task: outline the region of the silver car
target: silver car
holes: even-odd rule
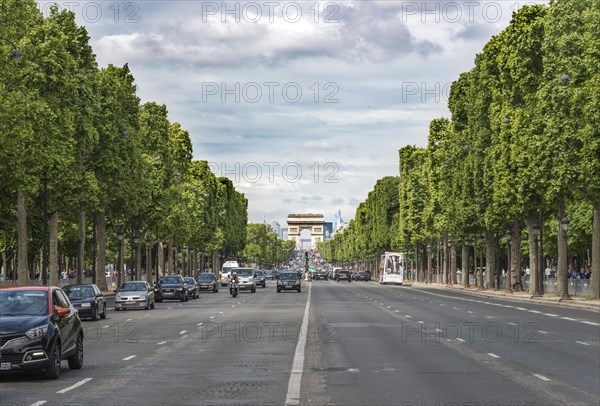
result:
[[[115,310],[118,311],[122,309],[154,309],[155,305],[155,299],[152,287],[145,281],[131,281],[123,283],[117,291],[115,298]]]
[[[249,290],[253,293],[257,292],[256,291],[256,285],[255,272],[253,268],[234,268],[232,272],[236,272],[239,280],[239,290]]]

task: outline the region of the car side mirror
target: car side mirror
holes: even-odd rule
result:
[[[58,317],[62,317],[66,316],[70,314],[71,310],[70,308],[64,308],[56,306],[54,306],[54,308]]]

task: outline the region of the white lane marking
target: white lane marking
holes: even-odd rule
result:
[[[160,341],[162,342],[158,342],[157,345],[162,345],[166,343],[166,341]]]
[[[179,332],[180,335],[184,334],[188,331],[187,330],[183,330]]]
[[[578,321],[580,320],[569,317],[561,316],[563,317],[559,317],[562,319],[572,321]]]
[[[500,358],[499,356],[493,353],[487,353],[488,355],[494,358]]]
[[[545,334],[550,334],[548,332],[540,330],[537,331],[540,333]]]
[[[126,322],[131,321],[133,320],[130,318],[125,320]]]
[[[473,314],[473,311],[468,311],[469,314]]]
[[[523,311],[525,311],[528,309],[521,307],[515,307],[515,309]]]
[[[391,309],[391,306],[386,306],[386,308]]]
[[[557,314],[545,313],[544,314],[544,315],[552,317],[558,317],[558,316]]]
[[[413,318],[412,317],[411,315],[405,315],[405,317],[409,318]]]
[[[494,318],[490,316],[485,316],[486,318],[490,319]]]
[[[86,378],[68,387],[58,391],[55,393],[60,394],[65,393],[82,385],[92,380],[94,378]]]
[[[455,307],[452,307],[452,309],[456,310],[459,308]]]
[[[203,324],[203,322],[201,322],[196,325],[198,326],[202,326]]]
[[[236,306],[237,305],[232,305],[232,308],[235,308]]]
[[[172,309],[174,307],[171,306],[166,309]]]
[[[115,309],[111,307],[106,309],[107,311],[111,311]]]
[[[423,324],[425,324],[425,322],[420,320],[419,319],[418,323]]]
[[[309,287],[303,320],[298,341],[295,352],[292,369],[288,385],[288,389],[285,402],[285,405],[300,405],[300,391],[304,364],[306,340],[308,328],[308,322],[310,310],[311,290],[312,285],[309,285]]]
[[[148,314],[144,314],[145,317],[150,315],[150,313],[146,313]]]
[[[132,359],[136,357],[136,355],[133,355],[126,357],[121,360],[127,361]]]
[[[357,368],[350,368],[346,371],[350,372],[357,373],[359,372],[359,369]]]
[[[184,335],[180,338],[183,338],[181,339],[186,338],[190,336],[187,334],[185,335]]]
[[[396,309],[395,311],[394,309],[394,312],[399,313],[400,311]]]
[[[508,325],[514,326],[517,325],[516,323],[512,322],[508,322]]]
[[[600,326],[600,323],[593,322],[589,321],[584,321],[586,320],[580,322],[582,323],[596,326]]]
[[[210,319],[214,319],[215,317],[214,316],[210,316]]]
[[[579,341],[577,341],[575,342],[583,345],[588,346],[591,344]]]
[[[465,342],[465,340],[461,338],[456,338],[457,341],[461,342]]]
[[[225,312],[220,312],[220,314],[223,314]]]
[[[532,373],[532,375],[543,381],[550,381],[552,380],[542,375],[536,373]]]
[[[528,312],[539,314],[543,313],[542,312],[537,310],[528,310]]]
[[[436,328],[435,331],[438,332],[442,332],[442,330],[438,328]]]
[[[42,401],[38,401],[30,405],[31,406],[40,406],[46,403],[48,401],[44,400],[40,400]]]
[[[103,326],[101,328],[103,329],[111,327],[108,325]]]

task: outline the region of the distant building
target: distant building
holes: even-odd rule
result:
[[[321,214],[306,213],[302,214],[289,214],[287,221],[289,231],[287,240],[295,241],[296,249],[304,249],[315,248],[318,242],[323,241],[324,229],[323,231],[324,220],[324,216]],[[300,235],[304,232],[303,236]]]
[[[282,232],[281,226],[277,221],[273,221],[273,222],[271,225],[272,228],[274,232],[275,232],[279,239],[283,239],[282,236],[281,232]]]
[[[334,217],[333,224],[333,234],[334,234],[342,227],[346,224],[343,220],[341,216],[341,210],[338,209],[338,210]]]
[[[333,222],[325,222],[323,226],[324,229],[323,240],[326,241],[330,240],[333,236]]]
[[[286,227],[282,227],[281,230],[281,236],[282,240],[287,240],[288,238],[288,228]]]

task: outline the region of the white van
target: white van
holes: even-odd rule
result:
[[[221,282],[221,286],[227,286],[229,283],[231,274],[231,270],[234,268],[238,268],[239,266],[238,262],[236,261],[226,261],[223,265],[221,272],[220,278]]]

